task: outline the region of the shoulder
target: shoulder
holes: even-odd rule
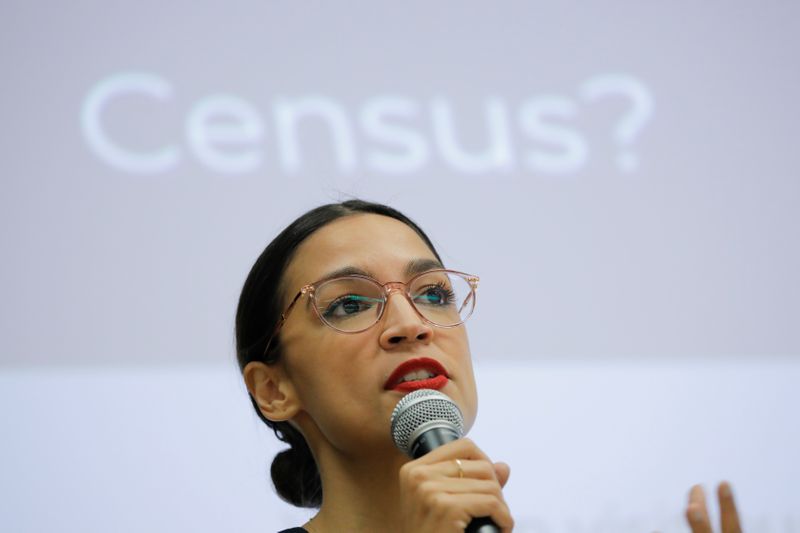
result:
[[[303,528],[299,527],[295,527],[295,528],[286,529],[278,532],[279,533],[308,533],[306,532],[308,531]]]

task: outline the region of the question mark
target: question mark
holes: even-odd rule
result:
[[[615,125],[614,132],[615,140],[622,150],[617,156],[616,161],[619,168],[626,173],[634,172],[638,166],[638,157],[629,149],[645,124],[649,121],[653,113],[654,106],[653,99],[650,92],[644,84],[636,78],[627,74],[606,74],[593,77],[582,84],[579,91],[583,101],[592,102],[607,96],[623,96],[631,102],[631,106]]]

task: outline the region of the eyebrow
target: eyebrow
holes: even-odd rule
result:
[[[434,269],[441,269],[445,267],[438,260],[427,258],[423,259],[413,259],[406,264],[404,271],[405,277],[410,278],[417,274]],[[375,275],[368,270],[354,266],[348,265],[330,272],[321,279],[325,280],[350,275],[361,275],[377,279]]]
[[[444,268],[440,261],[434,259],[426,258],[424,259],[415,259],[408,262],[405,269],[405,274],[407,277],[411,277],[417,274],[434,269],[440,269]]]

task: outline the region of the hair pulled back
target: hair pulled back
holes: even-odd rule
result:
[[[256,261],[246,279],[239,300],[235,323],[236,348],[238,363],[241,370],[252,360],[274,365],[280,358],[282,349],[279,337],[274,340],[269,352],[264,354],[267,342],[283,310],[284,289],[281,284],[285,272],[298,246],[314,232],[337,219],[356,214],[374,214],[386,216],[402,222],[414,230],[429,247],[436,257],[440,259],[432,243],[419,226],[400,212],[388,206],[361,200],[350,200],[344,202],[324,205],[306,212],[284,229],[264,250]],[[270,470],[273,483],[280,497],[291,504],[302,507],[319,507],[322,502],[322,488],[318,468],[303,435],[286,421],[276,422],[265,418],[251,395],[251,402],[261,420],[272,429],[279,440],[288,444],[289,448],[280,452],[275,456]]]

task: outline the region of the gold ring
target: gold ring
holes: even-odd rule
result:
[[[462,463],[460,459],[455,459],[456,464],[458,468],[458,476],[461,480],[464,476],[464,472]]]

